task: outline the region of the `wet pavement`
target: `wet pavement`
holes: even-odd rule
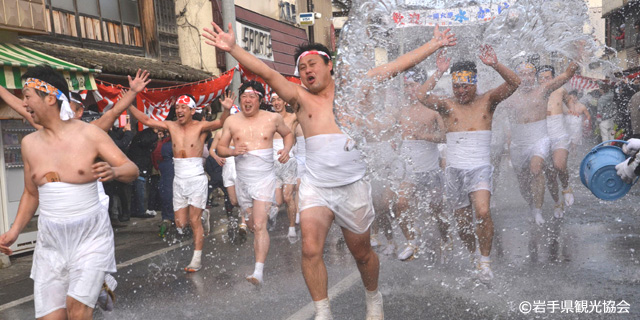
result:
[[[407,263],[381,254],[380,288],[384,296],[386,319],[640,319],[640,210],[637,205],[640,192],[638,185],[625,198],[612,202],[599,201],[582,186],[574,168],[571,181],[575,192],[576,204],[566,210],[564,220],[553,220],[551,198],[547,195],[543,212],[548,221],[544,228],[532,227],[508,160],[501,165],[503,180],[496,185],[493,215],[496,234],[492,253],[494,280],[490,287],[476,282],[470,272],[470,259],[455,236],[453,259],[446,264],[440,264],[437,255],[430,254],[437,246],[437,231],[428,225],[421,236],[424,241],[421,256]],[[157,237],[159,219],[133,220],[128,226],[116,229],[116,257],[119,264],[116,309],[111,312],[95,311],[95,319],[313,319],[313,307],[300,270],[300,241],[291,245],[286,237],[287,229],[286,213],[281,209],[276,230],[271,233],[271,247],[265,267],[265,284],[256,288],[243,279],[254,270],[252,238],[244,244],[233,244],[228,241],[221,205],[213,208],[216,223],[205,243],[202,271],[188,275],[181,269],[190,261],[192,246],[189,239],[171,245]],[[325,248],[329,279],[331,306],[335,319],[363,319],[365,312],[364,292],[355,264],[341,238],[339,230],[333,226]],[[12,258],[12,267],[0,271],[0,319],[33,319],[32,281],[28,278],[31,255]],[[574,167],[581,157],[573,156],[570,160]],[[401,244],[401,235],[397,230],[396,241]]]

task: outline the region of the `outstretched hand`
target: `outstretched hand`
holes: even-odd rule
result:
[[[142,92],[151,80],[152,79],[148,79],[149,77],[149,72],[146,70],[143,71],[139,68],[134,79],[131,78],[131,76],[128,76],[129,83],[129,87],[136,93]]]
[[[448,28],[442,32],[440,31],[438,26],[436,24],[433,35],[433,40],[437,41],[437,43],[441,46],[439,47],[450,46],[455,46],[457,41],[457,39],[453,33],[449,34],[450,28]]]
[[[449,69],[450,65],[451,58],[446,57],[446,52],[445,50],[441,50],[437,53],[436,60],[436,65],[439,72],[443,73],[447,71]]]
[[[236,42],[234,33],[233,28],[231,23],[228,24],[228,32],[225,33],[215,22],[212,22],[213,30],[208,28],[204,28],[203,31],[202,36],[206,38],[205,43],[209,45],[213,46],[226,52],[229,52],[235,46]]]
[[[230,92],[228,95],[225,91],[225,93],[223,93],[220,99],[220,102],[222,106],[225,110],[229,110],[231,109],[236,98],[236,96],[234,92]]]
[[[480,48],[480,54],[479,58],[484,64],[488,66],[493,67],[498,64],[498,61],[497,56],[493,48],[489,45],[482,45]]]

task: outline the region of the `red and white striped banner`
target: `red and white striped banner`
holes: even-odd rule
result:
[[[571,89],[573,90],[584,91],[588,91],[599,88],[598,81],[597,79],[585,77],[577,75],[575,75],[570,79],[569,84]]]
[[[264,80],[257,75],[246,69],[241,65],[237,65],[235,68],[239,70],[241,77],[241,81],[244,82],[252,80],[259,82],[263,85],[266,95],[264,99],[268,101],[271,94],[273,90]],[[289,81],[301,85],[301,82],[299,78],[288,76],[284,77]]]

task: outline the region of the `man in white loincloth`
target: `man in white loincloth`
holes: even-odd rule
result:
[[[226,121],[215,152],[221,157],[235,156],[236,180],[235,184],[237,199],[243,214],[248,222],[249,229],[254,232],[255,269],[253,273],[245,278],[254,285],[263,284],[263,270],[270,244],[270,240],[267,228],[268,215],[272,206],[275,202],[276,178],[274,169],[273,144],[273,137],[276,132],[282,137],[284,146],[281,150],[277,151],[279,163],[286,163],[289,159],[289,153],[296,139],[280,114],[260,110],[261,103],[264,99],[264,90],[261,84],[255,81],[247,81],[240,87],[239,94],[241,113],[235,115]],[[235,149],[230,148],[230,141],[235,143]]]
[[[202,266],[202,250],[204,242],[204,234],[209,232],[209,220],[208,211],[204,211],[208,193],[208,180],[205,174],[202,158],[205,141],[208,132],[220,128],[230,113],[228,107],[232,104],[222,103],[224,109],[221,118],[213,121],[194,121],[193,116],[196,112],[196,102],[192,95],[182,95],[176,100],[175,109],[177,120],[173,121],[168,120],[162,121],[154,120],[133,106],[129,108],[129,113],[144,125],[161,130],[169,130],[172,140],[175,175],[173,183],[173,206],[175,213],[175,222],[179,234],[189,224],[193,232],[194,244],[194,253],[190,264],[183,269],[187,272],[197,272]]]
[[[565,123],[568,131],[570,142],[569,148],[572,153],[578,145],[582,145],[583,141],[583,132],[585,128],[590,128],[591,124],[591,115],[587,107],[579,100],[577,90],[568,91],[568,103],[572,107],[565,116]]]
[[[370,245],[369,227],[374,217],[369,184],[363,178],[367,169],[359,151],[353,148],[353,141],[341,131],[336,122],[333,107],[335,83],[331,76],[333,72],[333,63],[326,47],[319,44],[310,44],[299,47],[295,54],[297,69],[304,87],[290,82],[280,74],[237,45],[231,23],[226,33],[213,22],[214,30],[205,29],[204,36],[209,44],[229,53],[245,67],[265,80],[295,111],[306,139],[306,173],[302,178],[299,191],[300,221],[302,237],[302,264],[303,274],[316,308],[316,319],[332,319],[327,290],[327,271],[322,257],[325,240],[331,224],[335,220],[342,229],[346,244],[356,261],[366,290],[367,319],[383,319],[382,295],[378,290],[379,260]],[[430,42],[404,55],[392,62],[369,71],[365,76],[378,81],[388,79],[420,62],[442,46],[455,44],[454,36],[435,28],[434,37]]]
[[[22,230],[32,218],[39,207],[40,213],[38,220],[38,237],[34,253],[31,277],[34,281],[35,318],[55,318],[90,319],[107,274],[116,271],[113,234],[106,206],[100,203],[96,180],[103,181],[115,180],[130,182],[137,178],[138,169],[120,150],[103,130],[97,127],[78,120],[63,121],[60,117],[60,109],[69,107],[67,83],[64,78],[48,66],[40,66],[29,69],[23,76],[23,101],[30,118],[42,128],[26,136],[21,142],[25,176],[25,187],[14,223],[8,232],[0,236],[0,251],[11,255],[10,245],[14,243]],[[96,162],[97,157],[103,161]]]
[[[491,140],[491,123],[496,106],[511,95],[519,86],[520,80],[514,72],[499,62],[493,48],[485,44],[481,49],[480,60],[498,72],[506,82],[483,94],[477,94],[477,70],[474,62],[466,61],[455,63],[451,69],[454,98],[445,98],[427,94],[430,85],[426,82],[416,95],[427,106],[439,112],[444,119],[447,130],[447,166],[445,170],[445,190],[447,198],[455,212],[460,238],[472,255],[479,281],[490,282],[493,278],[493,273],[490,267],[490,255],[494,232],[490,209],[490,201],[492,189]],[[472,208],[475,213],[477,227],[475,229]],[[476,235],[479,243],[479,253],[476,249]]]
[[[270,217],[270,224],[271,228],[275,228],[275,218],[279,210],[279,206],[284,202],[287,207],[287,214],[289,221],[289,225],[287,238],[291,243],[295,243],[298,239],[295,226],[297,208],[294,196],[294,192],[296,185],[298,164],[294,154],[294,148],[289,153],[290,158],[286,163],[274,162],[276,178],[277,179],[276,188],[276,205],[271,208]],[[273,109],[276,113],[280,114],[288,128],[292,131],[298,126],[297,118],[295,114],[286,111],[286,102],[280,98],[276,92],[272,92],[271,101]],[[278,153],[285,146],[282,138],[276,131],[273,141],[274,161],[280,157]]]
[[[511,127],[511,140],[510,153],[512,162],[518,181],[521,194],[526,201],[530,208],[530,214],[534,222],[540,226],[546,222],[542,214],[545,186],[545,178],[544,174],[545,164],[549,155],[551,144],[547,131],[547,115],[548,101],[551,93],[558,89],[572,77],[578,68],[577,64],[572,62],[565,72],[543,84],[536,85],[536,67],[529,63],[522,63],[517,67],[517,71],[522,80],[522,84],[519,89],[509,100],[507,105],[513,109],[513,123]]]

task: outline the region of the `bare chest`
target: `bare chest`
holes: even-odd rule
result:
[[[472,131],[491,130],[492,114],[490,111],[488,106],[486,107],[478,105],[466,106],[452,105],[448,113],[444,119],[447,132]]]
[[[200,128],[195,126],[191,126],[189,127],[177,127],[170,131],[172,138],[172,144],[174,157],[181,158],[198,157],[202,156],[205,136],[200,130]]]
[[[35,145],[31,147],[26,151],[24,156],[29,165],[31,178],[36,185],[41,185],[47,182],[60,181],[70,183],[85,183],[93,181],[92,165],[96,162],[97,154],[97,149],[89,143],[82,141],[50,142],[38,141]],[[54,179],[47,179],[47,176]]]

